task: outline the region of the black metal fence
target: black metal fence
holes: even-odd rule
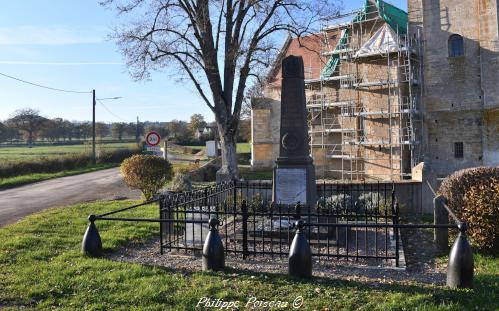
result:
[[[393,185],[384,183],[352,184],[338,183],[317,185],[317,191],[320,197],[316,205],[311,206],[279,204],[271,201],[272,183],[254,183],[234,181],[190,192],[166,195],[149,201],[98,215],[89,215],[89,224],[82,240],[82,253],[95,257],[102,256],[102,242],[94,221],[127,221],[156,222],[160,224],[161,252],[198,252],[203,254],[203,270],[223,270],[225,253],[232,253],[247,258],[251,256],[289,256],[289,275],[308,277],[312,275],[312,256],[324,261],[333,258],[360,261],[376,262],[393,260],[399,266],[399,230],[405,228],[421,229],[426,228],[435,230],[435,242],[445,251],[448,246],[448,229],[459,229],[459,233],[450,251],[447,275],[447,285],[452,288],[461,287],[472,287],[474,269],[473,254],[466,235],[468,224],[460,220],[446,204],[443,197],[435,197],[435,224],[399,224],[399,207]],[[140,207],[158,201],[160,218],[144,218],[114,217],[115,214]],[[289,246],[294,236],[294,245]],[[448,224],[449,217],[454,224]],[[293,225],[298,222],[298,229]],[[212,218],[208,229],[208,221]]]
[[[393,185],[384,183],[356,184],[317,184],[317,193],[320,198],[317,205],[289,205],[272,202],[272,184],[264,182],[238,182],[234,181],[190,192],[167,195],[160,199],[160,219],[165,220],[160,226],[161,252],[202,252],[204,240],[209,231],[208,219],[215,216],[221,223],[218,230],[222,239],[226,253],[238,254],[245,258],[253,256],[288,256],[290,245],[295,233],[295,221],[302,219],[306,224],[305,230],[311,249],[313,257],[324,258],[340,258],[349,260],[375,262],[390,260],[399,266],[399,229],[393,225],[399,223],[399,212]]]

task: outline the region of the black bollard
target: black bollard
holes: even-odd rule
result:
[[[447,285],[451,288],[472,288],[474,269],[474,261],[471,248],[466,236],[466,231],[468,228],[467,224],[463,222],[458,225],[459,231],[460,231],[450,252],[447,273]]]
[[[294,224],[298,227],[294,238],[290,247],[288,272],[290,276],[298,277],[303,278],[312,278],[312,259],[310,247],[303,230],[305,223],[303,220],[299,220]]]
[[[206,238],[203,249],[203,260],[202,267],[203,271],[211,270],[216,271],[223,270],[225,267],[225,256],[224,247],[217,228],[220,223],[217,218],[210,218],[210,220],[208,221],[210,229]]]
[[[83,238],[82,245],[82,252],[87,255],[93,257],[100,257],[102,254],[102,244],[100,236],[97,228],[94,223],[95,219],[95,215],[91,215],[87,218],[90,222],[87,228]]]

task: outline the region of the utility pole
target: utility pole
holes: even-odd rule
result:
[[[95,88],[92,92],[93,96],[93,110],[92,129],[92,160],[93,164],[96,164],[96,147],[95,143],[96,133],[95,114],[96,101]]]
[[[139,118],[137,115],[136,128],[136,141],[137,147],[141,147],[139,145],[139,135],[140,137],[139,130]]]

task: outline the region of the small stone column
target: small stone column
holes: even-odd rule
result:
[[[434,198],[434,225],[441,224],[449,224],[449,216],[447,211],[443,204],[445,203],[445,198],[441,195]],[[438,252],[443,254],[448,252],[448,242],[449,244],[448,228],[434,228],[434,241],[436,244]]]
[[[163,157],[166,161],[168,159],[167,154],[168,156],[168,141],[165,139],[163,143],[163,149],[162,147],[163,151],[162,149],[163,153]]]

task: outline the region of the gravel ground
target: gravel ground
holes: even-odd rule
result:
[[[427,263],[414,265],[404,269],[355,265],[355,261],[348,263],[334,259],[314,261],[313,268],[313,275],[317,277],[356,281],[374,285],[381,283],[406,285],[411,284],[445,284],[445,267]],[[191,255],[187,254],[159,254],[159,239],[155,239],[142,244],[132,244],[119,249],[107,257],[112,260],[171,268],[186,273],[201,271],[202,261],[200,254]],[[287,274],[287,258],[271,257],[260,257],[244,260],[239,256],[227,255],[226,260],[226,266],[231,274],[251,273],[266,278],[265,273]]]

